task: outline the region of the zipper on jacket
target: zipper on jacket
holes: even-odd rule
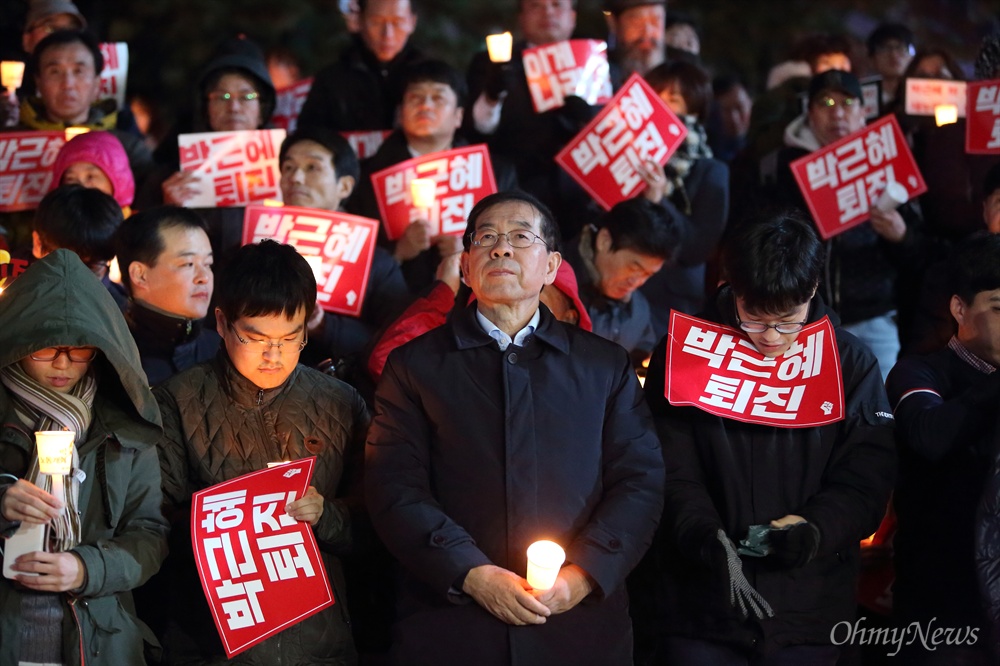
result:
[[[85,666],[86,661],[82,629],[76,609],[76,605],[77,597],[70,597],[67,602],[73,616],[74,623],[76,627],[79,642],[80,666]]]
[[[257,406],[261,406],[263,402],[264,392],[263,388],[258,391],[257,400]]]

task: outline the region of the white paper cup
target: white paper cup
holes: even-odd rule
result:
[[[15,90],[21,87],[23,81],[23,77],[25,66],[25,62],[15,61],[3,61],[0,65],[0,85],[9,90]]]
[[[414,207],[421,208],[429,208],[433,206],[435,200],[437,183],[433,179],[423,178],[412,179],[410,186],[411,188],[411,195]]]
[[[512,35],[509,31],[501,34],[487,35],[486,42],[489,59],[495,63],[503,63],[511,61],[512,49]]]
[[[897,208],[908,201],[909,197],[908,192],[904,186],[897,182],[893,181],[888,183],[885,189],[876,202],[874,206],[885,214]]]
[[[39,468],[42,473],[50,475],[69,475],[72,471],[72,449],[75,437],[75,433],[68,431],[35,431],[39,463]]]
[[[546,590],[553,587],[561,567],[565,560],[565,552],[559,545],[552,541],[542,540],[531,544],[527,550],[527,580],[530,586],[537,590]]]

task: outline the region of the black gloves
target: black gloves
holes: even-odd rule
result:
[[[491,62],[487,70],[483,91],[487,98],[495,102],[500,100],[505,93],[511,88],[511,68],[509,62],[501,63],[495,63]]]

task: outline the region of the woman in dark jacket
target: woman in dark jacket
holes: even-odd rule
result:
[[[14,580],[0,579],[0,663],[144,664],[144,641],[155,644],[152,634],[135,615],[130,591],[155,574],[166,554],[167,525],[160,512],[160,475],[155,446],[160,424],[159,414],[140,367],[138,354],[123,318],[109,293],[77,256],[66,250],[57,250],[32,266],[0,296],[0,419],[0,530],[9,538],[19,524],[60,524],[58,541],[49,540],[47,552],[33,552],[17,558],[15,567],[22,573]],[[43,489],[52,487],[48,475],[39,473],[33,431],[62,429],[74,431],[73,473],[64,477],[65,505]]]

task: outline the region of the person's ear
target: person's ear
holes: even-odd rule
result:
[[[354,176],[342,176],[337,179],[336,185],[338,198],[342,201],[350,197],[354,189],[356,182]]]
[[[962,299],[957,295],[952,295],[949,304],[950,313],[960,327],[964,325],[964,321],[966,312],[966,305]]]
[[[613,245],[613,240],[610,231],[606,228],[602,228],[597,231],[595,242],[595,250],[601,253],[610,252]]]
[[[563,260],[561,254],[557,251],[553,251],[548,253],[547,262],[547,272],[545,278],[545,285],[553,284],[557,275],[559,267]]]
[[[128,265],[127,270],[132,287],[133,295],[139,289],[148,290],[148,279],[147,274],[148,268],[144,263],[137,261],[133,261]]]
[[[227,322],[225,316],[219,307],[215,307],[215,313],[216,325],[219,336],[224,338],[227,327]]]
[[[32,231],[32,254],[34,258],[39,259],[43,258],[47,252],[44,252],[44,246],[37,231]]]

